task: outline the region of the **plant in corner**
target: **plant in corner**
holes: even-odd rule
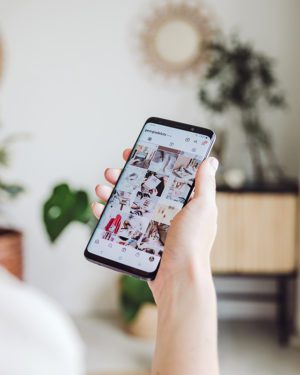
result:
[[[72,189],[67,183],[62,183],[55,186],[50,196],[45,202],[43,206],[43,220],[47,234],[51,243],[55,242],[66,228],[73,222],[79,222],[88,226],[92,231],[97,223],[91,211],[89,203],[90,201],[88,194],[83,190],[78,190]],[[137,279],[128,276],[122,275],[120,279],[120,288],[119,299],[122,318],[127,330],[136,335],[139,328],[136,328],[135,321],[143,307],[154,304],[154,300],[147,283]],[[152,335],[150,331],[146,336]]]
[[[18,278],[22,278],[23,265],[22,258],[22,234],[18,231],[6,225],[2,224],[0,228],[0,265],[2,266]],[[24,189],[20,185],[13,183],[8,183],[3,180],[3,178],[0,178],[0,200],[2,204],[6,201],[16,198]],[[3,139],[0,143],[0,167],[3,169],[9,167],[9,146],[15,139],[14,135]]]
[[[200,102],[212,113],[222,115],[231,109],[235,109],[239,114],[241,127],[245,135],[253,167],[254,182],[267,182],[267,177],[282,181],[285,177],[276,159],[272,146],[270,135],[264,127],[262,121],[261,111],[264,106],[275,108],[285,108],[285,100],[274,73],[274,62],[266,55],[255,50],[251,44],[240,41],[238,36],[234,35],[227,40],[220,36],[213,42],[207,46],[211,59],[201,84],[199,95]],[[263,165],[263,160],[267,160],[268,168]]]

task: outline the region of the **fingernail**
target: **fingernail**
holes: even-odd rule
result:
[[[219,161],[214,157],[210,157],[209,160],[210,165],[214,170],[216,172],[218,168],[219,164]]]

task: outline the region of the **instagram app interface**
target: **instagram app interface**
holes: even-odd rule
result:
[[[105,258],[148,272],[155,272],[163,251],[167,232],[173,218],[183,206],[191,189],[197,168],[206,155],[211,143],[208,136],[151,123],[147,123],[122,174],[116,189],[110,198],[89,244],[88,251]]]

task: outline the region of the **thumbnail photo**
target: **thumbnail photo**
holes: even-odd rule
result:
[[[180,180],[175,179],[172,183],[171,187],[167,193],[167,197],[166,198],[171,200],[174,201],[179,202],[183,204],[185,201],[192,186],[192,182],[187,182]]]
[[[149,168],[153,171],[166,175],[170,175],[174,167],[177,158],[181,151],[161,146],[159,146],[154,155],[150,164]]]
[[[105,232],[104,230],[102,237],[100,238],[102,238],[109,241],[114,242],[116,242],[117,236],[111,232]]]
[[[123,174],[120,181],[120,189],[128,192],[132,192],[135,191],[140,188],[141,182],[142,182],[146,172],[145,169],[140,168],[129,165],[128,165],[123,173]]]
[[[115,241],[116,237],[116,235],[118,232],[120,228],[122,220],[122,215],[118,213],[116,215],[112,212],[110,212],[101,219],[101,226],[103,229],[100,238],[102,238],[109,241]]]
[[[151,171],[147,171],[147,172],[143,181],[141,185],[141,193],[142,193],[146,196],[151,197],[155,196],[160,197],[166,185],[168,178],[165,176],[156,172]]]
[[[120,208],[118,206],[114,206],[113,202],[108,202],[108,203],[101,217],[99,229],[100,229],[116,234],[120,228],[121,222],[127,214],[120,212]]]
[[[115,210],[116,208],[120,211],[122,211],[127,207],[129,208],[130,206],[131,192],[116,190],[113,194],[111,198],[110,197],[109,205],[114,207]]]
[[[140,216],[145,217],[149,217],[154,210],[156,205],[159,198],[160,197],[154,196],[150,196],[149,198],[148,194],[145,194],[140,191],[139,191],[134,199],[133,203],[131,204],[130,213]]]
[[[114,216],[115,215],[109,215],[105,216],[102,220],[102,225],[104,230],[113,234],[117,234],[120,228],[122,219],[122,215],[119,213]]]
[[[195,176],[197,169],[200,164],[200,160],[193,158],[192,154],[184,153],[182,152],[179,156],[174,166],[173,174],[178,178],[182,179],[186,181],[192,180]]]
[[[141,168],[148,169],[152,158],[156,150],[156,147],[152,147],[141,145],[137,145],[129,162],[130,165],[135,166]]]
[[[181,209],[172,206],[170,205],[161,204],[157,205],[154,213],[153,218],[156,221],[165,224],[170,225],[171,221],[180,210]]]
[[[128,239],[142,234],[146,229],[149,221],[142,217],[137,216],[132,214],[128,214],[125,218],[121,225],[120,229],[118,232],[118,236],[122,238],[123,239]]]
[[[125,246],[130,246],[137,250],[138,246],[138,242],[140,239],[142,235],[143,234],[139,232],[135,232],[132,236],[133,237],[127,238],[122,236],[118,236],[117,241],[118,244]]]
[[[140,241],[138,245],[138,249],[146,252],[150,254],[157,255],[161,256],[163,251],[164,246],[167,233],[169,226],[165,224],[156,222],[157,221],[151,221],[148,227],[144,236]]]
[[[138,217],[131,214],[129,214],[125,219],[121,225],[121,227],[118,233],[118,237],[117,242],[121,245],[125,245],[131,246],[135,248],[137,247],[137,243],[146,229],[148,224],[148,221],[147,221],[143,218]]]

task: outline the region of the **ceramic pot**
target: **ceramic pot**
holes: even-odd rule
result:
[[[153,339],[156,337],[157,315],[157,308],[154,304],[148,303],[144,303],[146,304],[142,305],[133,321],[127,324],[125,328],[127,332],[135,336],[142,338],[149,339]]]
[[[0,266],[4,267],[7,270],[15,276],[21,280],[23,276],[23,263],[22,240],[22,234],[15,230],[3,228],[0,228]]]

